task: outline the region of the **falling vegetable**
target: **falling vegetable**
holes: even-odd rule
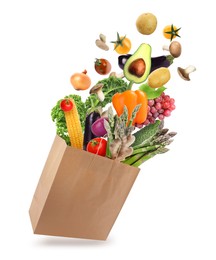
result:
[[[105,35],[101,33],[100,35],[99,33],[99,37],[102,42],[106,43],[106,36]]]
[[[190,81],[190,79],[189,74],[197,70],[196,69],[194,66],[191,65],[189,66],[188,67],[184,69],[180,67],[177,68],[178,73],[182,79],[187,80],[185,81]]]
[[[179,37],[180,37],[178,33],[181,28],[178,28],[172,24],[173,25],[166,25],[168,26],[164,27],[163,32],[163,34],[165,38],[170,40],[171,42],[174,38]]]
[[[116,93],[112,98],[112,103],[119,117],[122,114],[124,110],[124,106],[126,106],[128,111],[128,124],[132,123],[133,126],[135,123],[139,124],[143,123],[146,119],[147,115],[147,96],[143,91],[139,90],[134,91],[132,90],[127,90],[122,93]],[[131,122],[132,113],[135,108],[135,107],[140,104],[141,105],[139,110],[136,115],[133,121]]]
[[[125,54],[129,53],[129,52],[131,48],[131,43],[130,39],[125,36],[120,36],[118,32],[117,34],[117,40],[115,41],[111,41],[111,43],[114,43],[114,49],[117,53],[121,54]]]
[[[124,66],[129,58],[133,55],[131,54],[126,54],[124,55],[120,55],[118,58],[118,63],[119,67],[123,70],[124,68]]]
[[[171,55],[175,58],[178,58],[181,54],[181,52],[182,48],[180,43],[176,41],[172,41],[169,46],[163,46],[163,50],[165,50],[169,51]]]
[[[151,57],[151,66],[150,73],[155,70],[161,67],[170,67],[168,66],[172,65],[174,58],[172,55],[163,56],[165,55],[161,56],[155,57]],[[133,55],[130,54],[126,54],[128,55],[120,55],[118,58],[118,64],[121,69],[124,69],[124,66],[128,59]]]
[[[83,136],[82,129],[80,121],[79,116],[76,105],[73,99],[64,99],[63,101],[62,99],[60,106],[61,108],[64,112],[66,122],[68,133],[70,139],[71,145],[72,146],[79,149],[82,149],[83,145]]]
[[[99,37],[101,39],[97,39],[95,42],[97,47],[98,47],[103,50],[108,51],[109,49],[108,45],[106,43],[106,36],[104,34],[100,34]]]
[[[163,86],[159,88],[155,89],[157,88],[153,88],[151,87],[146,83],[145,83],[139,86],[140,91],[141,90],[146,93],[146,94],[148,98],[148,100],[150,99],[154,99],[159,97],[164,92],[166,88]]]
[[[111,65],[109,61],[103,58],[99,58],[101,59],[96,59],[95,62],[95,69],[98,74],[103,75],[108,75],[106,74],[110,73],[111,69]]]
[[[167,68],[163,68],[163,67],[156,70],[155,70],[149,75],[147,84],[151,87],[154,88],[159,88],[166,84],[170,79],[171,75],[169,69]]]
[[[157,20],[156,16],[151,13],[143,13],[138,17],[136,21],[136,25],[137,29],[141,34],[148,35],[152,34],[156,29],[157,25]]]
[[[122,71],[121,73],[111,72],[109,76],[119,78],[124,78],[124,74]]]
[[[80,90],[85,90],[89,88],[91,84],[91,80],[89,76],[87,75],[87,71],[85,70],[81,73],[76,73],[71,76],[70,81],[72,85],[75,88],[73,89]]]
[[[127,61],[125,64],[124,69],[124,74],[126,79],[131,82],[131,84],[135,83],[138,84],[144,82],[147,78],[149,74],[151,67],[151,53],[152,49],[150,45],[148,44],[142,43],[134,53]]]

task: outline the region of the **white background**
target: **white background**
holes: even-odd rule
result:
[[[1,156],[0,205],[1,259],[78,259],[116,259],[131,258],[153,260],[164,259],[169,260],[216,259],[216,191],[215,162],[215,48],[215,17],[213,1],[169,1],[154,0],[114,1],[26,1],[0,0],[0,109],[1,115],[0,142]],[[162,45],[170,43],[162,35],[163,26],[173,23],[182,28],[179,32],[183,49],[182,55],[171,67],[172,78],[167,85],[167,93],[175,98],[177,108],[166,121],[166,125],[170,130],[178,132],[170,151],[166,154],[155,157],[143,165],[139,176],[106,242],[49,237],[33,235],[28,212],[32,197],[55,135],[55,126],[50,117],[50,111],[57,101],[65,95],[75,92],[70,84],[69,79],[72,74],[87,69],[93,83],[103,78],[94,71],[93,64],[95,57],[110,59],[114,70],[118,71],[117,60],[118,55],[114,51],[104,52],[95,46],[95,40],[101,32],[107,35],[108,41],[115,40],[117,31],[122,35],[126,34],[132,41],[132,53],[143,41],[152,45],[152,56],[163,55]],[[136,18],[143,12],[152,12],[158,17],[158,28],[151,36],[143,36],[137,32],[135,25]],[[191,82],[186,82],[179,78],[176,71],[177,66],[185,67],[191,64],[195,65],[198,70],[191,75]],[[85,100],[87,92],[79,92]]]

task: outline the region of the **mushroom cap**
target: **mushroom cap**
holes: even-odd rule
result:
[[[175,41],[171,42],[171,43],[169,47],[170,54],[175,58],[179,57],[181,54],[181,49],[182,51],[181,45],[178,41]]]
[[[109,76],[112,76],[118,78],[124,78],[124,74],[122,71],[121,73],[111,72]]]
[[[190,81],[189,75],[190,74],[186,72],[185,69],[184,69],[180,67],[177,68],[178,73],[182,79],[189,81]]]
[[[116,72],[111,72],[109,76],[117,77],[116,76]]]
[[[102,83],[98,83],[100,84],[97,84],[91,88],[89,93],[92,94],[96,93],[103,88],[104,85]]]

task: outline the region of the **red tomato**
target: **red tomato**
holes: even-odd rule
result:
[[[95,138],[91,140],[87,145],[87,151],[98,155],[104,156],[106,155],[106,151],[107,141],[105,139],[101,138]]]
[[[60,108],[65,112],[72,110],[73,106],[73,104],[71,100],[69,99],[66,99],[62,100],[60,104]]]
[[[95,68],[96,72],[100,74],[100,75],[104,75],[108,74],[111,70],[111,65],[109,61],[105,59],[101,58],[102,59],[96,59],[95,64]]]

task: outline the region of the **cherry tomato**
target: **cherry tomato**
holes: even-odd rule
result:
[[[126,38],[126,36],[121,36],[120,38],[119,33],[117,33],[117,39],[116,41],[112,41],[113,44],[114,42],[114,49],[117,53],[121,54],[125,54],[129,53],[129,52],[131,48],[131,42],[129,38]]]
[[[95,64],[95,68],[96,72],[100,74],[100,75],[104,75],[108,74],[111,70],[111,65],[109,61],[105,59],[101,58],[102,59],[96,59]]]
[[[71,100],[69,99],[63,99],[60,104],[60,108],[65,112],[72,110],[73,106],[73,104]]]
[[[73,89],[80,90],[85,90],[89,88],[91,84],[91,80],[89,76],[87,75],[87,71],[85,70],[81,73],[76,73],[71,76],[70,81],[72,85],[75,88]]]
[[[180,37],[178,33],[178,31],[182,28],[178,28],[172,24],[173,25],[168,25],[164,27],[163,32],[163,34],[166,39],[170,39],[171,42],[174,38],[179,37]]]
[[[104,156],[106,155],[106,151],[107,141],[105,139],[101,138],[95,138],[91,140],[87,145],[87,151],[98,155]]]

